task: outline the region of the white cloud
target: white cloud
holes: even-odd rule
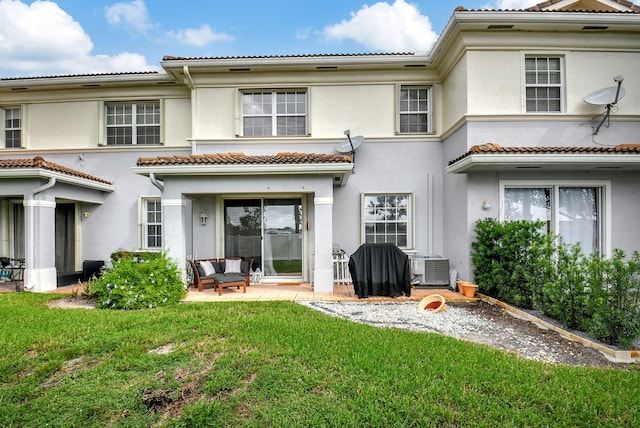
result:
[[[167,37],[174,39],[183,44],[194,46],[205,46],[216,41],[225,41],[232,40],[232,37],[225,33],[214,33],[208,24],[203,24],[198,28],[189,28],[182,30],[166,32]]]
[[[98,55],[92,54],[93,44],[90,37],[76,21],[55,3],[50,1],[36,1],[28,5],[20,1],[10,0],[0,0],[0,69],[7,75],[29,76],[34,75],[71,74],[154,70],[159,68],[147,65],[143,55],[128,53],[122,53],[114,56]]]
[[[502,10],[516,10],[525,9],[535,5],[544,2],[541,0],[498,0],[494,2],[495,4],[495,9]]]
[[[116,3],[109,7],[105,8],[105,16],[109,24],[114,25],[122,25],[144,33],[155,26],[150,21],[145,2],[142,0],[134,0],[129,3]]]
[[[359,11],[352,13],[350,19],[324,28],[323,33],[329,40],[337,40],[352,39],[362,44],[370,50],[390,52],[422,51],[429,50],[437,38],[437,34],[433,31],[429,18],[422,15],[415,5],[408,3],[404,0],[395,0],[393,4],[385,2],[378,2],[371,6],[364,5]]]

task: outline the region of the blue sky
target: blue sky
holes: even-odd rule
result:
[[[0,0],[0,77],[33,76],[131,71],[160,70],[159,63],[164,55],[193,57],[385,52],[411,52],[428,50],[442,31],[456,6],[461,5],[469,9],[491,8],[498,9],[517,9],[537,4],[543,0],[456,0],[452,1],[430,0],[185,0],[181,2],[162,0],[58,0],[52,1]]]

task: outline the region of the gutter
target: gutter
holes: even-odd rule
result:
[[[149,177],[152,184],[161,191],[165,190],[164,189],[164,183],[161,181],[157,179],[154,172],[150,172],[152,173],[149,173]]]

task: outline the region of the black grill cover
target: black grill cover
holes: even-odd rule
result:
[[[410,274],[410,266],[408,256],[394,244],[363,244],[350,257],[348,265],[355,291],[359,298],[366,298],[370,296],[386,296],[397,297],[403,295],[409,297],[411,293]]]

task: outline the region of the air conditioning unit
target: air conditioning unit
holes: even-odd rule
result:
[[[412,274],[420,277],[420,284],[430,286],[443,286],[447,287],[450,285],[449,264],[449,259],[443,258],[436,256],[431,257],[427,256],[413,256],[411,260],[411,266]]]

